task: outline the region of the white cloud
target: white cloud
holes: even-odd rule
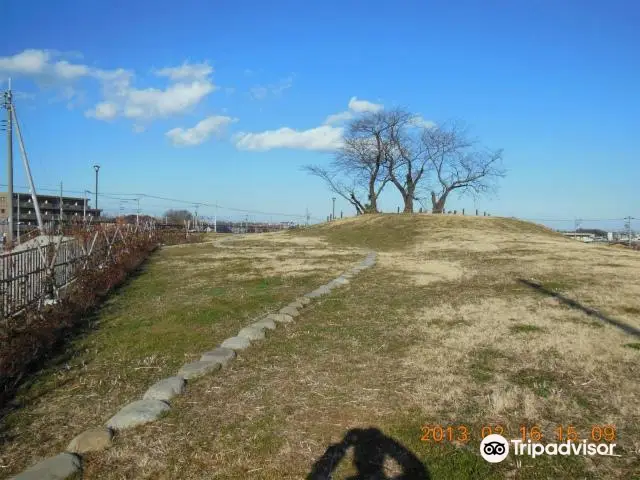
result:
[[[381,104],[377,104],[364,100],[358,100],[355,96],[350,99],[348,106],[351,111],[358,113],[362,113],[369,112],[374,113],[382,110],[385,107]]]
[[[184,62],[181,66],[175,67],[168,67],[155,71],[156,75],[167,77],[174,81],[191,80],[203,80],[210,76],[213,72],[213,68],[207,63],[203,63],[189,64],[188,62]]]
[[[353,118],[355,113],[376,112],[382,110],[385,106],[364,100],[358,100],[357,97],[352,97],[349,102],[347,111],[329,115],[321,126],[301,131],[287,127],[258,133],[240,133],[234,136],[236,148],[243,150],[253,150],[264,151],[279,148],[284,148],[323,151],[331,151],[340,147],[342,143],[343,128],[335,125],[342,123]],[[292,81],[292,77],[284,80]],[[282,85],[288,85],[285,81]]]
[[[49,51],[31,49],[27,49],[22,52],[12,56],[6,57],[0,57],[0,72],[8,75],[12,74],[17,75],[34,75],[41,74],[46,70],[50,57]]]
[[[380,111],[385,107],[381,104],[377,104],[364,100],[358,100],[355,96],[350,99],[348,106],[348,110],[346,111],[330,115],[325,119],[324,124],[327,125],[339,124],[354,118],[354,113],[374,113]]]
[[[133,84],[135,77],[134,72],[120,68],[111,70],[96,68],[62,59],[60,53],[50,50],[41,50],[29,49],[12,56],[0,57],[0,79],[12,76],[27,76],[33,78],[41,86],[52,86],[61,91],[56,100],[63,99],[70,100],[82,97],[82,92],[77,89],[75,81],[84,78],[91,78],[101,83],[103,99],[84,115],[100,120],[111,120],[119,115],[139,121],[150,121],[157,118],[163,118],[188,112],[218,87],[214,85],[210,77],[214,69],[207,63],[184,63],[175,67],[167,67],[155,71],[156,75],[168,78],[170,84],[164,88],[136,88]]]
[[[127,93],[131,86],[132,81],[135,75],[133,72],[120,68],[113,70],[105,70],[97,69],[92,72],[92,76],[93,76],[102,83],[104,96],[126,96]]]
[[[172,142],[175,146],[196,146],[206,141],[214,134],[221,133],[228,125],[237,121],[236,118],[225,116],[209,116],[196,124],[194,127],[186,129],[182,128],[175,128],[169,131],[165,134]]]
[[[86,65],[72,63],[66,60],[53,61],[62,54],[52,50],[44,50],[28,49],[12,56],[0,57],[0,77],[31,77],[42,86],[67,87],[74,81],[92,74],[92,69]]]
[[[63,60],[57,62],[52,66],[56,76],[62,79],[71,80],[86,76],[90,73],[90,69],[88,66],[80,64],[72,64],[67,61]]]
[[[139,89],[132,86],[135,77],[134,73],[123,69],[109,71],[99,70],[93,73],[102,83],[105,100],[118,106],[118,111],[123,117],[139,121],[151,121],[155,119],[168,117],[185,113],[203,101],[205,97],[219,88],[206,76],[214,70],[206,64],[190,64],[186,63],[178,67],[170,67],[157,71],[158,75],[168,77],[173,80],[193,78],[205,75],[204,77],[190,81],[181,81],[172,83],[164,89],[156,88]],[[138,132],[141,127],[138,123]]]
[[[37,96],[33,93],[18,91],[13,91],[12,94],[14,99],[23,100],[34,100]]]
[[[281,95],[284,91],[292,87],[293,85],[293,75],[290,76],[280,80],[277,84],[272,86],[271,89],[272,93],[277,96],[277,95]]]
[[[341,145],[343,129],[325,125],[315,128],[299,131],[286,127],[271,131],[267,131],[259,133],[240,133],[235,136],[235,143],[237,148],[243,150],[252,150],[265,151],[278,148],[303,149],[305,150],[328,151],[334,150]]]
[[[262,100],[268,97],[269,95],[278,96],[282,95],[283,92],[293,86],[293,80],[295,76],[291,75],[282,79],[276,84],[264,85],[256,85],[250,89],[250,93],[253,98],[257,100]]]
[[[432,121],[428,120],[425,120],[422,116],[418,115],[417,115],[412,118],[411,123],[412,124],[417,127],[425,128],[429,128],[430,129],[436,127],[436,123]]]
[[[251,95],[254,99],[259,100],[266,98],[269,92],[267,88],[268,87],[260,86],[255,86],[250,89],[250,91]]]
[[[190,83],[176,83],[164,90],[149,88],[142,90],[131,88],[126,94],[124,113],[127,118],[144,119],[163,118],[182,113],[187,111],[202,101],[206,96],[217,88],[208,80],[194,81]]]
[[[327,125],[330,125],[347,121],[353,118],[353,113],[349,111],[345,111],[340,113],[329,115],[326,119],[324,123]]]
[[[86,116],[95,118],[101,120],[111,120],[115,118],[118,114],[118,110],[117,106],[113,103],[109,102],[101,102],[92,109],[86,111],[85,114]]]

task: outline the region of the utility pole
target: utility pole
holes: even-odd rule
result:
[[[17,220],[16,224],[17,230],[17,242],[19,245],[20,241],[20,195],[18,192],[17,197]]]
[[[197,225],[198,209],[198,204],[194,204],[194,212],[192,224],[193,229],[197,229]]]
[[[87,195],[88,191],[86,190],[84,190],[84,200],[83,217],[83,221],[86,222],[87,201]]]
[[[308,208],[306,210],[306,226],[308,226],[309,225],[310,215]]]
[[[140,224],[139,223],[140,205],[140,199],[139,197],[135,200],[137,200],[137,206],[136,221],[136,225]]]
[[[332,219],[335,220],[335,205],[336,197],[332,197],[333,206],[332,207]]]
[[[217,200],[215,204],[214,222],[214,233],[217,233],[217,211],[218,209]]]
[[[14,239],[13,238],[13,158],[12,127],[13,123],[11,82],[9,78],[9,87],[4,96],[4,106],[7,110],[7,184],[8,188],[7,192],[8,224],[8,241],[12,243]],[[20,208],[18,203],[18,209]]]
[[[27,154],[22,135],[15,107],[13,104],[11,110],[13,119],[18,135],[19,144],[25,170],[33,203],[34,205],[38,227],[41,234],[44,234],[44,226],[40,210],[35,186],[33,180]]]
[[[626,217],[625,218],[625,227],[627,231],[628,241],[628,245],[631,246],[631,233],[632,235],[631,228],[631,220],[634,218],[630,216]]]
[[[576,239],[575,237],[577,237],[577,231],[579,228],[582,222],[582,219],[575,219],[574,227],[574,239]]]
[[[59,215],[60,228],[62,228],[63,216],[63,182],[61,182],[60,185],[60,195],[59,199],[60,207],[59,211],[60,211]]]
[[[95,209],[98,209],[98,174],[100,167],[101,169],[100,165],[96,164],[93,167],[95,171]]]

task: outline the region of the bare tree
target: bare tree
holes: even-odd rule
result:
[[[165,216],[168,223],[173,224],[183,224],[185,220],[192,220],[192,214],[187,210],[178,210],[170,209],[165,212]]]
[[[327,185],[331,191],[342,197],[350,203],[356,210],[357,216],[368,212],[368,205],[362,203],[362,190],[356,179],[352,178],[346,183],[341,177],[341,172],[337,171],[333,171],[317,166],[309,166],[302,167],[307,172],[322,179]]]
[[[384,120],[384,116],[378,113],[369,113],[352,121],[346,126],[343,141],[328,169],[315,166],[309,166],[303,167],[306,171],[324,180],[331,190],[344,198],[354,206],[357,214],[378,213],[378,198],[385,186],[390,181],[386,161],[386,152],[389,147],[388,128]]]
[[[421,136],[423,155],[433,172],[435,188],[430,191],[433,213],[443,213],[446,202],[451,192],[456,191],[461,194],[471,194],[475,196],[489,192],[495,188],[497,179],[505,177],[505,170],[501,167],[502,155],[502,150],[490,150],[481,146],[478,141],[469,137],[466,128],[457,122],[432,128],[425,128]]]
[[[382,113],[386,127],[386,132],[389,146],[386,150],[385,162],[390,180],[396,187],[401,195],[404,203],[403,213],[414,213],[414,200],[419,200],[416,196],[418,186],[424,178],[429,166],[428,160],[425,156],[420,134],[421,130],[430,128],[417,116],[403,109],[390,110]]]

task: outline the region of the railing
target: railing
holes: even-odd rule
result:
[[[157,235],[153,224],[136,226],[111,224],[95,227],[74,238],[66,239],[62,236],[50,237],[48,243],[42,245],[38,244],[32,248],[0,255],[0,315],[4,318],[14,315],[26,307],[35,303],[42,305],[48,300],[55,300],[59,298],[62,289],[77,277],[78,273],[89,264],[92,259],[102,264],[112,260],[114,247],[120,244],[125,244],[136,235],[149,235],[151,239]]]

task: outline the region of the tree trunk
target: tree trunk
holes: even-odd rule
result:
[[[374,195],[370,195],[368,209],[368,213],[378,213],[377,204],[377,197],[374,192]]]
[[[372,177],[369,182],[369,196],[368,194],[369,200],[369,213],[377,213],[377,194],[375,186],[375,182],[376,178]]]
[[[416,184],[409,181],[410,179],[408,177],[408,184],[406,190],[403,195],[404,207],[403,213],[414,213],[414,200]]]
[[[432,210],[434,214],[440,214],[444,212],[446,201],[449,191],[445,191],[439,198],[436,195],[432,190],[431,194],[432,204],[433,210]]]
[[[361,203],[355,196],[352,192],[350,198],[350,202],[356,209],[357,216],[358,215],[364,214],[366,210],[364,206]]]
[[[406,195],[408,196],[404,198],[404,208],[403,213],[413,213],[414,209],[413,208],[413,195]]]

